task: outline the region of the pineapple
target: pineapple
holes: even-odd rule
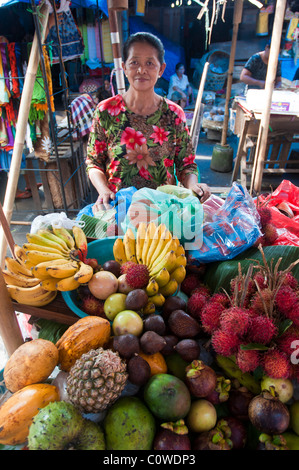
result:
[[[91,350],[80,357],[71,368],[67,380],[67,391],[69,399],[82,413],[97,413],[103,411],[118,399],[125,387],[128,376],[126,362],[120,358],[119,354],[109,349],[98,348]]]

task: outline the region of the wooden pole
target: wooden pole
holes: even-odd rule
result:
[[[229,117],[229,104],[230,100],[233,77],[233,73],[235,57],[236,48],[239,25],[241,23],[243,10],[243,0],[235,0],[233,20],[233,30],[231,46],[228,74],[227,80],[225,109],[221,140],[221,145],[227,145],[227,136]]]
[[[279,0],[276,4],[276,8],[274,20],[269,58],[265,86],[265,105],[262,113],[257,142],[251,179],[250,194],[252,194],[253,190],[257,193],[259,193],[261,189],[267,143],[271,109],[272,98],[279,54],[282,31],[286,5],[286,0]]]
[[[14,145],[10,169],[8,175],[8,179],[3,206],[3,210],[7,220],[8,224],[10,223],[13,211],[13,207],[19,176],[22,157],[31,101],[37,71],[39,62],[39,55],[38,40],[36,32],[35,32],[24,82],[24,85],[21,97]],[[42,33],[42,41],[44,39],[49,13],[49,5],[43,4],[39,10],[40,14],[40,20]],[[3,267],[5,255],[6,255],[7,243],[3,232],[1,230],[0,235],[0,255],[1,267]]]
[[[1,268],[0,270],[0,294],[1,298],[0,307],[0,334],[4,344],[6,350],[9,356],[22,344],[24,343],[23,337],[20,328],[13,306],[13,304],[9,296]]]
[[[204,66],[203,71],[201,78],[198,92],[196,102],[194,113],[191,125],[190,132],[191,137],[194,149],[196,151],[197,146],[198,142],[198,137],[200,129],[200,121],[199,123],[201,107],[203,93],[209,66],[210,65],[208,61],[207,61]]]
[[[119,94],[123,94],[125,92],[125,88],[124,73],[122,67],[122,55],[121,51],[119,30],[118,29],[117,10],[113,8],[109,8],[109,3],[108,5],[108,10],[110,30],[110,35],[112,47],[112,51],[114,59],[114,64],[116,79],[117,89]]]
[[[15,243],[11,232],[4,213],[3,210],[1,202],[0,205],[0,221],[3,231],[5,235],[6,240],[8,244],[13,258],[15,258],[14,251],[14,247]]]

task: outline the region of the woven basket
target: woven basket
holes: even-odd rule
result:
[[[210,64],[207,74],[206,81],[204,89],[210,91],[218,91],[223,89],[224,87],[227,76],[229,60],[229,54],[223,51],[214,51],[209,55],[208,60]],[[218,73],[218,72],[212,69],[216,67],[222,70],[222,73]]]

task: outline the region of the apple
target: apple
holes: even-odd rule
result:
[[[126,309],[126,294],[120,293],[113,293],[105,300],[104,305],[104,312],[107,318],[111,321],[113,321],[116,315],[120,312]]]
[[[132,310],[123,310],[116,315],[113,321],[112,326],[113,333],[117,336],[125,334],[132,334],[136,336],[140,336],[143,330],[143,321],[139,314]]]
[[[217,420],[217,414],[215,406],[212,403],[205,399],[199,399],[192,402],[189,412],[186,419],[188,428],[193,432],[199,433],[203,432],[208,431],[215,427]]]

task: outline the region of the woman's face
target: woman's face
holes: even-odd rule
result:
[[[153,89],[158,79],[164,72],[166,64],[162,64],[159,62],[158,55],[156,48],[146,43],[139,43],[137,42],[132,44],[129,50],[128,58],[125,63],[123,63],[124,72],[131,86],[138,91],[144,91]]]

